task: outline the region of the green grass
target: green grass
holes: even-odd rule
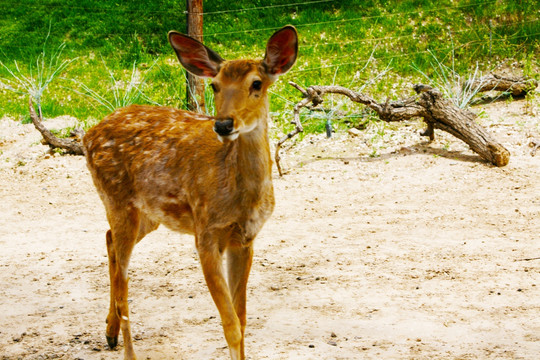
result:
[[[522,63],[525,74],[538,78],[538,54],[540,50],[540,25],[537,1],[530,0],[514,1],[430,1],[412,0],[370,1],[358,0],[340,1],[288,0],[241,0],[233,2],[206,0],[204,4],[204,23],[205,43],[226,58],[262,57],[266,41],[274,30],[286,24],[296,25],[300,35],[300,55],[294,68],[277,82],[271,93],[272,112],[281,128],[287,130],[292,107],[300,99],[298,91],[286,84],[291,79],[302,86],[337,84],[364,91],[381,100],[401,98],[410,94],[410,83],[437,75],[437,67],[433,67],[433,58],[456,73],[466,75],[475,71],[486,72],[506,59]],[[93,124],[110,111],[110,107],[103,106],[87,95],[93,91],[106,99],[121,98],[134,79],[145,79],[132,101],[179,107],[185,107],[185,75],[167,41],[166,34],[171,29],[185,31],[184,2],[162,0],[130,2],[77,0],[54,1],[50,0],[0,0],[0,61],[12,69],[16,60],[24,74],[41,55],[45,44],[48,54],[65,44],[58,61],[73,61],[48,84],[41,97],[43,112],[47,118],[69,113],[87,124]],[[27,97],[10,91],[0,86],[0,117],[7,115],[23,119],[27,113]],[[308,132],[324,132],[325,118],[308,114],[303,117]],[[325,107],[334,107],[350,115],[361,111],[358,107],[339,99],[330,99]],[[8,79],[12,76],[4,68],[0,68],[0,78]],[[114,106],[121,106],[121,102],[108,101]],[[390,71],[378,78],[386,68]]]

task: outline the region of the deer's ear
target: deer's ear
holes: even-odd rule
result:
[[[272,35],[267,44],[265,57],[262,63],[266,65],[267,72],[271,75],[280,75],[285,73],[292,67],[296,60],[298,51],[298,37],[296,29],[292,26],[288,25],[279,30]]]
[[[174,31],[170,31],[168,35],[169,41],[175,52],[180,62],[186,70],[195,75],[202,77],[215,77],[219,70],[219,66],[224,60],[217,53],[196,40],[190,37]]]

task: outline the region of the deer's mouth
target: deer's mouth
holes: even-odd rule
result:
[[[223,136],[218,134],[218,140],[223,143],[231,142],[237,139],[239,135],[239,132],[237,131],[234,132],[228,135]]]

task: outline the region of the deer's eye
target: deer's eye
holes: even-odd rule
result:
[[[217,86],[213,83],[210,84],[210,85],[214,93],[218,92],[219,90]]]
[[[259,91],[257,90],[261,90],[262,86],[262,82],[259,80],[255,80],[254,82],[253,80],[252,87],[253,89]]]

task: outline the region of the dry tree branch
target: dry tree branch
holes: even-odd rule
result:
[[[453,135],[468,144],[473,151],[496,166],[503,166],[507,165],[510,155],[507,149],[493,139],[486,130],[474,121],[476,117],[472,112],[458,108],[449,101],[444,99],[442,95],[438,90],[422,84],[415,85],[414,88],[418,95],[399,101],[379,103],[367,95],[339,86],[310,86],[305,89],[290,81],[292,86],[299,90],[304,98],[293,107],[294,118],[292,122],[295,126],[294,130],[282,137],[276,146],[275,159],[280,176],[284,175],[280,165],[279,152],[284,142],[303,130],[299,114],[302,107],[314,107],[322,103],[324,95],[331,93],[347,96],[351,101],[363,104],[376,112],[381,120],[388,122],[401,121],[421,117],[427,125],[427,129],[421,135],[429,136],[430,140],[434,140],[434,129],[441,129]]]
[[[538,82],[536,80],[523,77],[517,78],[510,78],[494,74],[491,74],[477,79],[473,82],[467,82],[463,85],[473,88],[478,88],[478,92],[495,91],[501,91],[509,93],[513,96],[522,96],[533,90],[538,86]]]
[[[44,125],[42,121],[41,108],[39,108],[39,116],[37,115],[33,104],[31,96],[29,102],[29,109],[30,115],[32,122],[37,130],[41,133],[46,143],[55,148],[59,148],[67,150],[70,153],[77,155],[83,155],[83,149],[81,141],[77,139],[66,139],[58,138],[47,129]]]

